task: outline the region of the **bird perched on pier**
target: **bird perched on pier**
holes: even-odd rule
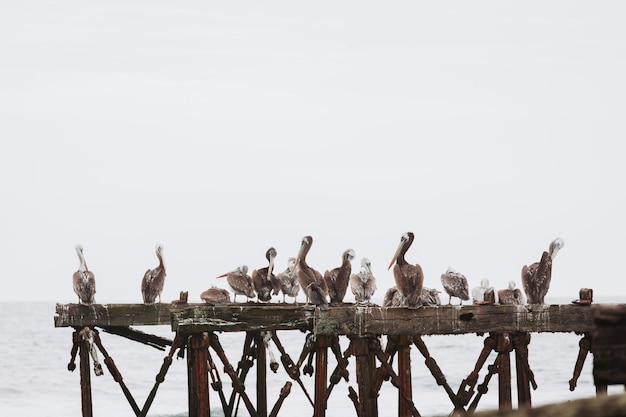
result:
[[[550,243],[548,251],[544,251],[540,261],[532,264],[530,266],[524,265],[521,274],[523,287],[527,297],[529,304],[543,304],[545,296],[548,292],[551,280],[552,263],[559,250],[564,247],[564,240],[560,238],[556,238]]]
[[[490,291],[495,293],[495,288],[491,286],[488,279],[485,278],[481,280],[480,286],[474,287],[471,291],[473,302],[475,304],[492,304],[498,300],[492,300],[486,298],[490,298],[484,295]]]
[[[408,299],[403,296],[398,289],[396,285],[387,290],[384,296],[383,303],[383,307],[408,307]]]
[[[509,281],[507,289],[498,290],[497,293],[498,299],[500,304],[505,305],[522,305],[526,303],[526,298],[523,293],[518,287],[517,289],[515,281]]]
[[[280,281],[280,285],[281,291],[283,295],[283,303],[285,303],[285,296],[289,296],[294,298],[294,304],[296,301],[297,296],[300,289],[300,285],[298,281],[297,275],[297,271],[295,267],[295,261],[296,259],[292,257],[288,259],[288,267],[282,272],[277,275],[278,280]]]
[[[243,265],[233,270],[216,277],[219,278],[226,277],[229,285],[234,293],[233,301],[236,302],[236,295],[244,295],[247,299],[246,301],[256,296],[253,286],[251,278],[247,273],[248,269],[247,265]]]
[[[414,307],[418,306],[424,279],[423,271],[419,264],[411,265],[405,259],[406,252],[413,242],[414,236],[413,232],[408,232],[402,235],[400,242],[389,266],[388,269],[394,266],[393,272],[397,289],[402,297],[406,299],[409,307]]]
[[[261,268],[257,270],[253,270],[251,278],[259,301],[267,302],[271,300],[272,294],[277,295],[280,290],[280,283],[273,273],[274,261],[277,254],[276,250],[271,246],[266,252],[265,256],[269,263],[268,267]]]
[[[361,258],[361,268],[359,273],[353,274],[350,279],[350,288],[355,297],[356,304],[361,304],[365,303],[370,304],[370,300],[377,288],[376,285],[376,279],[372,273],[370,260],[367,258]]]
[[[440,292],[439,290],[433,288],[423,287],[421,293],[420,300],[422,305],[427,306],[437,306],[441,305]]]
[[[153,269],[148,269],[145,273],[141,283],[141,290],[144,303],[151,304],[156,302],[157,296],[160,304],[161,300],[161,294],[163,289],[166,272],[163,259],[163,245],[159,243],[155,247],[156,255],[159,261],[159,265]]]
[[[327,298],[323,288],[319,286],[316,282],[311,282],[306,289],[307,297],[311,302],[311,303],[320,308],[320,310],[328,310],[329,306]]]
[[[308,253],[313,242],[313,238],[310,236],[305,236],[302,240],[300,249],[298,253],[294,264],[294,268],[297,268],[297,275],[300,286],[305,289],[306,299],[306,304],[308,304],[310,299],[310,293],[309,286],[312,282],[316,284],[314,288],[316,292],[318,287],[321,290],[325,298],[328,292],[325,281],[320,272],[310,267],[306,261],[306,256]],[[315,297],[320,302],[322,302],[321,297]],[[315,303],[313,304],[320,305]]]
[[[201,293],[200,297],[204,302],[212,304],[223,304],[230,303],[230,293],[225,289],[219,288],[214,286]]]
[[[351,273],[351,262],[355,256],[354,250],[348,249],[342,253],[342,262],[341,266],[325,272],[324,277],[330,298],[330,305],[336,305],[340,304],[345,296],[349,284]]]
[[[94,297],[96,290],[95,276],[92,271],[89,270],[86,263],[83,252],[83,248],[80,244],[75,247],[79,260],[79,267],[77,271],[73,273],[73,289],[79,299],[79,304],[90,304],[95,302]]]
[[[463,274],[456,272],[453,268],[449,267],[445,273],[441,275],[441,282],[443,286],[445,291],[449,296],[449,300],[448,305],[452,304],[451,303],[451,298],[455,297],[459,298],[461,306],[463,300],[469,300],[469,294],[468,283],[466,278]]]

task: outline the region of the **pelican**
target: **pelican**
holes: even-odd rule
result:
[[[309,285],[314,282],[318,288],[319,287],[324,294],[328,293],[325,280],[323,278],[320,272],[310,267],[306,261],[306,256],[308,253],[313,242],[313,238],[310,236],[305,236],[302,240],[300,249],[298,253],[294,264],[294,268],[297,268],[297,274],[299,283],[302,288],[307,290],[305,291],[306,299],[306,304],[309,304],[310,296]]]
[[[233,301],[236,302],[236,295],[246,295],[247,301],[251,298],[255,298],[256,294],[254,290],[251,278],[247,273],[248,269],[247,265],[243,265],[233,270],[216,277],[219,278],[226,277],[229,285],[232,289],[234,293]]]
[[[341,266],[325,272],[324,277],[330,298],[330,305],[336,305],[340,304],[345,296],[350,281],[351,273],[351,262],[355,256],[354,250],[348,249],[342,253],[342,262]]]
[[[320,308],[320,310],[328,310],[329,306],[324,289],[315,282],[311,282],[307,287],[307,297],[312,303]]]
[[[521,272],[523,288],[528,298],[529,304],[544,304],[544,298],[548,291],[551,279],[552,263],[559,250],[564,247],[564,239],[557,238],[550,243],[548,251],[544,251],[540,261],[532,264],[530,266],[524,265]]]
[[[259,301],[267,302],[271,300],[272,293],[276,296],[280,290],[280,283],[273,274],[274,260],[277,254],[275,248],[270,247],[266,252],[265,256],[269,263],[268,267],[261,268],[257,270],[253,270],[252,275],[251,275],[254,288],[256,292]]]
[[[79,304],[90,304],[95,302],[94,297],[96,290],[94,272],[89,271],[83,254],[83,248],[80,244],[75,247],[79,260],[79,267],[77,271],[73,273],[73,289],[79,299]]]
[[[441,300],[439,294],[442,293],[438,290],[433,288],[423,287],[422,289],[420,298],[422,305],[431,306],[437,306],[441,305]]]
[[[451,303],[451,298],[455,297],[459,298],[461,306],[463,300],[469,300],[468,287],[468,283],[466,277],[462,274],[457,272],[453,269],[450,266],[445,273],[441,275],[441,282],[446,292],[449,296],[449,300],[448,305],[452,304]]]
[[[161,294],[163,287],[166,274],[166,271],[163,260],[163,245],[158,243],[155,247],[156,255],[159,261],[159,265],[153,269],[148,269],[145,273],[141,285],[141,290],[144,303],[150,304],[155,303],[157,296],[161,304]]]
[[[356,303],[359,304],[365,303],[370,304],[370,300],[377,288],[376,285],[376,279],[373,275],[371,269],[371,261],[367,258],[361,258],[361,268],[360,272],[351,276],[350,281],[351,292],[354,294]]]
[[[506,289],[498,290],[497,294],[500,304],[507,305],[513,304],[514,305],[521,305],[525,304],[526,300],[525,296],[520,289],[516,288],[516,284],[515,281],[509,281],[508,288]]]
[[[295,304],[298,293],[300,290],[300,285],[298,281],[296,268],[294,266],[296,259],[292,257],[288,259],[288,266],[286,270],[280,273],[277,277],[280,282],[281,291],[283,295],[283,303],[285,303],[285,296],[289,296],[294,298],[294,304]]]
[[[212,304],[223,304],[230,303],[230,294],[227,290],[213,286],[205,291],[201,293],[200,297],[204,302]]]
[[[490,289],[492,293],[495,291],[494,287],[490,286],[489,279],[483,278],[479,286],[472,288],[471,292],[474,305],[475,304],[493,304],[484,296]]]
[[[393,286],[387,290],[384,296],[383,303],[383,307],[404,307],[408,306],[408,300],[400,292],[397,287],[398,286]]]
[[[414,235],[411,231],[402,235],[400,242],[388,268],[394,267],[393,271],[397,289],[403,297],[407,299],[408,305],[410,307],[418,306],[424,279],[423,271],[419,264],[411,265],[406,261],[404,257],[408,249],[411,245],[414,239]]]

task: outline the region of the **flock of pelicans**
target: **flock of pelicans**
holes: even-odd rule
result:
[[[266,251],[267,267],[253,270],[250,277],[246,264],[216,278],[225,277],[234,294],[233,303],[238,295],[244,295],[248,301],[256,297],[261,302],[267,302],[282,292],[283,303],[287,296],[295,299],[302,288],[308,304],[312,303],[322,309],[341,304],[349,286],[357,304],[369,304],[376,289],[376,280],[372,273],[370,261],[366,258],[362,258],[360,272],[352,275],[351,262],[356,255],[351,248],[342,253],[342,265],[322,274],[307,264],[306,257],[313,243],[312,236],[304,236],[296,258],[290,258],[288,268],[275,276],[273,271],[277,251],[272,247]],[[508,288],[496,291],[484,278],[479,286],[473,288],[471,294],[474,304],[483,304],[543,304],[550,285],[552,262],[558,252],[564,245],[564,241],[558,237],[550,243],[548,250],[543,252],[540,261],[523,266],[521,276],[524,292],[517,288],[515,281],[510,281]],[[405,260],[405,255],[414,240],[414,233],[408,232],[402,236],[388,269],[392,267],[396,286],[387,290],[382,305],[386,307],[419,307],[425,305],[441,305],[440,290],[423,287],[424,275],[420,264],[412,265]],[[141,282],[141,290],[144,303],[160,302],[166,274],[163,258],[163,245],[156,244],[156,255],[160,263],[156,268],[147,270]],[[76,249],[79,259],[79,269],[73,275],[73,286],[80,303],[88,304],[93,303],[96,290],[94,273],[87,268],[82,246],[77,245]],[[451,302],[452,297],[459,298],[460,303],[470,299],[467,278],[462,274],[449,268],[441,277],[441,283]],[[230,303],[230,292],[221,288],[213,287],[201,293],[201,297],[205,302],[215,304]]]

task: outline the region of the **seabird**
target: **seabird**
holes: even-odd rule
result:
[[[214,286],[201,293],[200,297],[204,302],[212,304],[223,304],[230,303],[230,293],[225,289],[219,288]]]
[[[441,305],[441,301],[440,296],[441,291],[433,288],[423,287],[421,293],[420,300],[422,305],[427,306],[437,306]]]
[[[255,298],[256,294],[254,290],[251,278],[247,273],[248,269],[247,265],[243,265],[233,270],[216,277],[219,278],[226,277],[229,285],[234,293],[233,301],[236,302],[236,295],[246,295],[247,301],[251,298]]]
[[[278,274],[277,278],[279,279],[281,291],[283,295],[283,302],[285,302],[285,296],[289,296],[294,298],[294,304],[296,301],[297,296],[300,289],[300,285],[298,281],[297,274],[295,267],[295,258],[291,257],[288,261],[288,266],[285,271]]]
[[[340,304],[345,296],[349,284],[351,273],[351,262],[355,256],[354,250],[348,249],[342,253],[342,262],[341,266],[325,272],[324,277],[330,298],[330,305],[336,305]]]
[[[506,289],[498,290],[497,294],[500,304],[505,305],[522,305],[526,303],[526,298],[520,289],[516,287],[515,281],[509,281],[508,288]]]
[[[479,286],[472,288],[471,292],[474,305],[475,304],[494,304],[491,301],[486,299],[485,295],[490,289],[492,293],[495,291],[495,287],[490,286],[489,279],[483,278]]]
[[[166,272],[163,260],[163,245],[158,243],[155,247],[156,255],[159,261],[159,265],[153,269],[148,269],[145,273],[141,283],[141,290],[144,303],[150,304],[155,303],[157,296],[161,304],[161,293],[163,289]]]
[[[402,297],[407,299],[408,307],[414,307],[418,306],[420,296],[423,284],[424,277],[422,269],[419,264],[411,265],[406,261],[404,257],[408,249],[411,245],[414,239],[414,235],[411,231],[402,235],[400,242],[388,268],[389,269],[394,266],[393,272],[397,289]]]
[[[370,303],[370,300],[376,289],[376,279],[372,273],[370,260],[367,258],[361,258],[361,267],[360,272],[352,275],[350,279],[350,288],[355,297],[356,304]]]
[[[313,304],[320,308],[320,310],[328,310],[329,306],[326,296],[326,294],[322,288],[315,282],[311,282],[307,287],[307,297],[311,302]]]
[[[273,272],[274,263],[277,253],[273,247],[270,247],[266,252],[265,256],[269,263],[268,267],[261,268],[257,270],[253,270],[251,277],[259,301],[267,302],[271,300],[272,293],[276,296],[280,290],[280,283],[274,275]]]
[[[325,281],[320,272],[310,267],[306,261],[306,256],[308,253],[313,242],[313,238],[310,236],[306,236],[302,238],[300,250],[297,255],[294,267],[297,268],[297,274],[299,283],[302,288],[305,289],[306,299],[306,304],[309,304],[310,296],[309,285],[313,283],[326,295],[328,292]]]
[[[89,271],[83,254],[83,248],[80,244],[75,247],[79,260],[79,267],[77,271],[73,273],[73,289],[79,299],[79,304],[90,304],[95,302],[94,297],[96,290],[95,276],[94,276],[93,272]]]
[[[540,261],[532,264],[530,266],[524,265],[521,274],[523,287],[528,299],[528,304],[543,304],[545,296],[549,289],[551,278],[552,263],[559,250],[564,247],[564,239],[557,238],[550,243],[548,251],[544,251]]]
[[[383,307],[408,307],[408,300],[400,292],[397,287],[398,286],[393,286],[387,290],[384,296],[383,303]]]
[[[461,306],[463,300],[469,300],[469,296],[468,283],[466,277],[462,274],[449,267],[445,273],[441,275],[441,282],[443,286],[445,291],[449,296],[449,300],[448,305],[451,304],[451,298],[455,297],[459,298]]]

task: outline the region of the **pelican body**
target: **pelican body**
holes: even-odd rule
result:
[[[383,303],[383,307],[408,307],[408,301],[400,292],[397,287],[398,286],[393,286],[387,290],[384,296]]]
[[[294,268],[297,268],[297,275],[300,286],[305,289],[306,299],[306,304],[309,304],[309,301],[314,302],[310,298],[309,284],[316,283],[315,290],[316,292],[318,287],[322,292],[325,298],[328,292],[325,281],[320,272],[309,266],[306,261],[306,256],[308,253],[313,242],[313,238],[310,236],[305,236],[301,242],[301,246],[294,264]],[[316,300],[321,302],[321,297],[317,297]]]
[[[342,253],[342,262],[341,266],[325,272],[324,277],[330,298],[330,305],[336,305],[340,304],[345,296],[350,281],[351,273],[351,262],[355,256],[354,250],[348,249]]]
[[[267,302],[271,300],[272,294],[277,295],[280,290],[280,283],[273,274],[274,260],[277,254],[276,250],[271,246],[266,252],[265,256],[269,263],[268,267],[261,268],[257,270],[253,270],[251,279],[259,301]]]
[[[532,264],[530,266],[524,265],[521,272],[523,288],[528,298],[528,304],[543,304],[550,285],[551,279],[552,263],[559,250],[564,247],[564,242],[562,238],[557,238],[550,243],[548,251],[544,251],[540,261]]]
[[[494,292],[495,288],[491,286],[488,279],[485,278],[481,280],[480,286],[472,288],[471,293],[474,304],[493,304],[489,299],[489,297],[485,297],[485,294],[489,291]],[[492,300],[497,301],[498,300]]]
[[[365,303],[369,304],[372,297],[377,288],[376,285],[376,279],[373,275],[371,269],[371,261],[367,258],[361,258],[361,267],[360,272],[351,276],[350,281],[350,287],[353,294],[354,294],[356,303],[360,304]]]
[[[469,300],[469,294],[468,283],[466,277],[462,274],[449,267],[445,273],[441,275],[441,282],[446,292],[449,296],[449,300],[448,305],[451,304],[451,297],[458,297],[460,301],[459,305],[461,305],[463,300]]]
[[[204,302],[212,304],[225,304],[230,303],[230,293],[225,289],[219,288],[214,286],[201,293],[200,297]]]
[[[321,309],[319,310],[328,310],[329,306],[327,298],[324,289],[315,282],[311,282],[307,287],[307,296],[311,303],[315,305]]]
[[[526,303],[526,298],[520,289],[516,287],[515,281],[509,281],[508,288],[506,289],[498,290],[497,293],[498,299],[500,304],[507,305],[522,305]]]
[[[256,296],[251,278],[247,273],[248,269],[247,265],[242,265],[234,270],[218,276],[217,278],[226,277],[229,285],[233,291],[234,294],[233,301],[236,302],[236,295],[242,295],[246,296],[247,300]]]
[[[423,284],[424,277],[422,269],[419,264],[411,265],[405,259],[406,252],[413,242],[415,235],[411,232],[406,232],[401,238],[400,243],[393,257],[388,269],[394,266],[393,272],[397,289],[402,297],[406,298],[409,307],[415,307],[419,306],[419,301]]]
[[[141,290],[144,303],[149,304],[155,303],[158,297],[160,304],[161,300],[161,294],[163,289],[166,272],[163,259],[163,245],[158,243],[155,247],[156,255],[159,261],[159,265],[153,269],[148,269],[145,273],[141,285]]]
[[[422,305],[427,306],[437,306],[441,305],[440,292],[439,290],[433,288],[423,287],[421,293],[420,299]]]
[[[277,277],[280,283],[280,288],[283,295],[283,302],[285,302],[285,296],[293,297],[295,303],[298,294],[300,290],[300,286],[297,275],[297,270],[295,267],[295,258],[289,258],[288,262],[288,266],[286,270],[280,273]]]
[[[77,271],[73,273],[73,288],[79,300],[79,304],[90,304],[95,302],[94,297],[96,290],[95,276],[94,276],[93,272],[89,271],[83,254],[83,247],[80,245],[76,245],[76,250],[79,260],[79,267]]]

